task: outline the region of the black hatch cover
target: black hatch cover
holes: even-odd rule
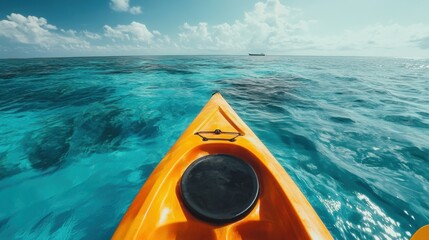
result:
[[[259,184],[257,176],[253,168],[243,160],[230,155],[222,154],[206,155],[198,159],[187,168],[181,179],[181,194],[184,204],[193,215],[202,220],[217,224],[223,224],[235,221],[244,217],[252,210],[257,200],[259,192]]]

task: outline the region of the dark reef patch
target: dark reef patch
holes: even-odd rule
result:
[[[136,113],[128,109],[121,108],[114,105],[102,106],[98,105],[94,106],[75,118],[74,122],[77,134],[73,140],[76,145],[85,152],[91,153],[108,152],[117,150],[123,147],[123,141],[127,138],[133,136],[137,136],[143,139],[155,137],[158,133],[159,129],[157,125],[158,118],[146,118],[140,113]]]
[[[278,75],[280,76],[273,76],[262,78],[240,79],[217,80],[219,84],[227,85],[230,86],[222,91],[227,95],[235,98],[237,102],[243,101],[251,104],[248,104],[258,110],[267,109],[267,106],[276,108],[279,111],[282,107],[285,111],[288,106],[294,106],[298,108],[312,109],[318,107],[310,100],[299,97],[295,92],[299,85],[306,84],[313,81],[309,79],[299,77],[286,75],[286,76]],[[279,113],[284,113],[284,111],[280,111]]]
[[[402,152],[404,152],[406,157],[409,158],[415,158],[423,161],[429,163],[429,149],[425,148],[421,148],[414,146],[410,147],[406,147],[402,149]]]
[[[352,119],[345,117],[330,117],[329,119],[333,122],[337,123],[348,124],[355,123]]]
[[[70,148],[70,139],[73,134],[73,126],[70,120],[58,126],[54,126],[50,127],[48,126],[40,131],[34,132],[26,139],[26,149],[29,161],[30,161],[32,168],[40,170],[46,170],[52,167],[59,167],[64,161],[66,155]]]
[[[6,80],[7,79],[11,79],[15,78],[19,76],[19,74],[10,72],[0,72],[0,79]]]
[[[22,111],[36,110],[58,108],[69,106],[81,106],[96,102],[101,102],[111,97],[114,92],[113,88],[102,86],[90,86],[77,88],[61,83],[52,85],[46,84],[38,84],[34,85],[29,83],[25,83],[15,82],[4,88],[0,88],[0,111],[5,111],[9,110]]]
[[[8,218],[4,218],[0,220],[0,230],[1,230],[6,226],[9,221],[10,217]]]
[[[120,64],[120,65],[115,64],[110,68],[103,68],[102,70],[105,74],[114,75],[123,74],[144,73],[148,74],[149,73],[165,73],[175,75],[183,75],[194,74],[196,73],[192,65],[177,65],[161,64],[157,64],[151,63],[153,64],[133,65],[124,65]]]
[[[335,79],[342,81],[358,81],[359,79],[355,77],[348,77],[336,76]]]
[[[136,137],[142,140],[149,139],[155,137],[159,134],[159,128],[157,125],[159,118],[144,118],[141,114],[137,114],[129,109],[125,109],[114,105],[102,106],[104,105],[98,105],[89,108],[88,110],[82,113],[77,113],[73,116],[58,116],[52,120],[44,122],[44,126],[28,134],[23,141],[23,145],[26,150],[28,160],[32,168],[43,171],[58,168],[66,163],[70,153],[75,154],[82,154],[105,153],[127,148],[125,142],[128,137]],[[11,175],[16,167],[11,170],[6,169],[2,164],[1,158],[5,158],[5,153],[0,154],[0,178],[6,177]]]
[[[32,226],[31,231],[35,231],[40,228],[44,228],[48,226],[51,221],[51,220],[53,216],[53,214],[54,213],[50,212],[40,219],[37,223]]]
[[[417,112],[417,114],[421,115],[421,116],[429,118],[429,113],[427,112]]]
[[[5,68],[3,73],[0,76],[0,78],[4,78],[7,79],[11,77],[33,77],[31,78],[38,77],[44,77],[50,75],[55,74],[64,70],[71,66],[67,64],[60,63],[60,61],[50,61],[47,59],[30,64],[28,64],[24,61],[20,64],[13,65]]]
[[[429,128],[429,124],[428,124],[424,122],[419,118],[411,116],[395,115],[388,115],[384,117],[384,120],[394,123],[412,127],[425,128]]]
[[[280,137],[283,143],[291,147],[295,148],[302,149],[312,154],[317,154],[317,148],[314,142],[304,136],[290,132],[291,131],[282,130],[282,134]]]
[[[18,166],[18,163],[10,164],[12,163],[7,163],[6,160],[8,156],[8,152],[0,152],[0,180],[2,179],[18,173],[20,172],[20,170]]]
[[[69,211],[62,212],[52,217],[54,218],[52,222],[52,226],[50,230],[50,232],[51,234],[55,232],[63,226],[67,221],[67,220],[71,219],[73,214],[73,210],[67,210]]]

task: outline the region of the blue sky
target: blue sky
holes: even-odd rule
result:
[[[403,57],[429,57],[429,1],[421,0],[399,1],[377,0],[363,0],[359,1],[345,0],[259,0],[184,0],[180,1],[154,0],[64,0],[60,1],[48,0],[0,0],[0,58],[21,57],[46,57],[69,56],[183,54],[246,54],[250,52],[263,52],[269,54],[302,55],[386,56]]]

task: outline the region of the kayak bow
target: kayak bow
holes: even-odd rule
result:
[[[135,198],[113,235],[113,239],[286,239],[332,239],[331,235],[315,211],[289,175],[252,131],[239,117],[219,93],[216,93],[178,140],[155,169]]]

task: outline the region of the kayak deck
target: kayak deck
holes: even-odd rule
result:
[[[332,239],[331,235],[310,204],[291,178],[263,144],[245,123],[237,115],[220,94],[215,94],[155,169],[142,188],[127,211],[114,234],[112,239],[282,239],[286,238],[297,239]],[[243,160],[253,168],[258,178],[259,184],[259,195],[252,209],[242,218],[233,222],[221,224],[215,224],[201,220],[193,215],[182,201],[180,184],[182,177],[188,167],[199,158],[214,154],[223,154],[230,155]]]

